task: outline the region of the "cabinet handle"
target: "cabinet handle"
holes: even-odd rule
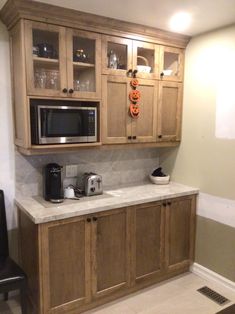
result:
[[[135,140],[137,139],[137,136],[133,136],[132,139]]]
[[[71,94],[75,91],[73,89],[69,89],[69,93]]]
[[[158,138],[162,138],[162,135],[158,135]]]
[[[97,217],[93,217],[93,221],[97,221],[99,219]]]
[[[170,206],[171,204],[171,202],[167,202],[167,205]]]
[[[133,78],[136,78],[136,75],[138,71],[136,68],[133,72]]]
[[[128,136],[128,140],[131,140],[132,138],[132,136]]]
[[[87,218],[87,222],[91,222],[91,218]]]
[[[67,93],[68,92],[67,88],[64,88],[62,91],[63,93]]]

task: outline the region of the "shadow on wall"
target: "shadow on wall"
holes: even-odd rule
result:
[[[161,148],[159,155],[159,163],[162,167],[163,168],[163,172],[168,174],[171,176],[171,180],[174,181],[174,177],[173,172],[175,165],[177,157],[179,151],[179,147],[175,147],[177,148]]]

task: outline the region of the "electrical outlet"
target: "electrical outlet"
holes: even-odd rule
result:
[[[77,165],[66,165],[66,176],[67,178],[76,177],[78,173],[78,170]]]

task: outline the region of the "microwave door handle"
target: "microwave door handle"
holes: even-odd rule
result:
[[[42,118],[43,123],[41,132],[41,136],[43,137],[47,137],[49,135],[47,134],[48,132],[47,128],[48,124],[48,120],[49,112],[48,114],[47,109],[44,109],[43,112],[43,120]]]

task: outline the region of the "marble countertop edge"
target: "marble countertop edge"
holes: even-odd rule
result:
[[[105,191],[105,195],[103,197],[97,198],[92,197],[86,200],[79,201],[75,201],[75,203],[69,204],[65,202],[56,206],[50,205],[50,207],[45,207],[35,199],[32,197],[20,197],[15,199],[15,204],[36,224],[45,223],[63,219],[71,218],[83,215],[87,215],[109,210],[142,204],[150,202],[159,201],[166,199],[172,199],[178,197],[196,194],[199,194],[199,189],[183,185],[172,181],[168,186],[159,186],[151,184],[145,184],[128,187],[123,187]],[[143,193],[139,195],[137,190],[143,191]],[[133,195],[134,191],[137,193]]]

